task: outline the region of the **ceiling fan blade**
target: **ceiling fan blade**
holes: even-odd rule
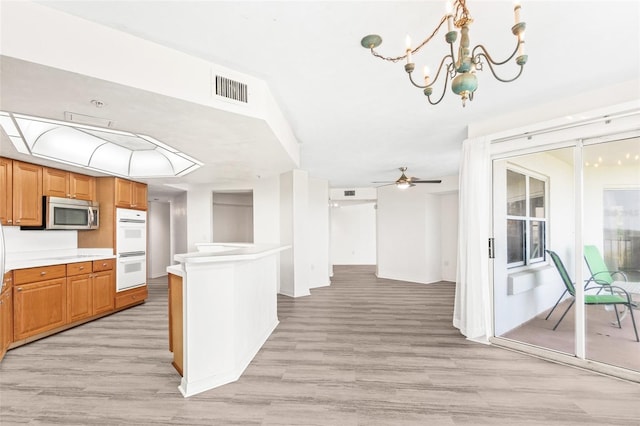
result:
[[[379,185],[375,187],[378,188],[386,186],[395,185],[395,182],[391,182],[389,183],[385,183],[383,185]],[[379,183],[383,183],[384,182],[377,182]]]
[[[441,180],[411,180],[412,183],[440,183],[443,181]]]

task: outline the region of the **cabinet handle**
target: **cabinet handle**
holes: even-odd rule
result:
[[[6,222],[11,223],[13,222],[13,221],[11,219]]]
[[[21,292],[23,290],[21,289],[23,288],[19,287],[18,286],[17,291]]]
[[[102,264],[103,267],[106,267],[107,265],[106,261],[105,263]]]
[[[80,266],[79,269],[82,270],[84,269],[84,266]]]
[[[71,198],[71,194],[66,194],[67,199],[68,198]]]
[[[20,220],[16,220],[16,223],[20,223]]]
[[[40,272],[41,277],[42,276],[46,275],[46,271],[41,271],[43,272]]]

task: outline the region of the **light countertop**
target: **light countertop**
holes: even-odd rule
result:
[[[27,268],[62,264],[117,258],[113,253],[113,249],[107,248],[96,249],[84,248],[82,249],[66,249],[51,251],[52,250],[42,251],[11,253],[6,253],[5,271]]]
[[[291,248],[289,245],[271,244],[229,244],[222,243],[218,244],[203,244],[198,246],[199,251],[195,252],[175,255],[174,260],[183,263],[197,263],[220,262],[238,261],[255,259]]]

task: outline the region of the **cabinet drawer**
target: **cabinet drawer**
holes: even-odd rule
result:
[[[77,262],[75,263],[67,264],[67,273],[66,271],[67,276],[73,276],[83,274],[87,274],[92,272],[92,262]]]
[[[100,260],[97,260],[93,261],[93,271],[96,272],[115,269],[114,268],[114,259],[104,259]]]
[[[63,264],[57,265],[20,269],[14,270],[14,285],[16,285],[33,282],[58,278],[64,278],[66,275],[66,265]]]
[[[146,284],[145,286],[117,293],[115,299],[115,309],[118,309],[127,306],[143,302],[147,297],[148,293]]]

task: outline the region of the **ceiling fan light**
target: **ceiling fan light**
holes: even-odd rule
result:
[[[408,188],[411,186],[409,182],[407,181],[398,181],[400,182],[396,182],[396,184],[397,188],[403,190]]]

